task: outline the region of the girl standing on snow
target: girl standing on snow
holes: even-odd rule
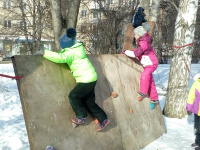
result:
[[[196,74],[194,78],[194,82],[189,92],[188,98],[187,101],[186,109],[188,113],[188,115],[192,115],[190,114],[194,113],[194,128],[196,137],[195,139],[195,143],[194,143],[190,146],[195,147],[195,150],[200,150],[200,120],[200,111],[199,107],[200,103],[200,74]]]
[[[137,41],[139,38],[139,43],[137,48],[133,50],[125,50],[125,51],[121,53],[124,54],[130,57],[134,57],[132,58],[138,57],[140,61],[143,66],[144,70],[141,75],[140,82],[140,90],[137,97],[138,101],[140,101],[149,94],[151,100],[150,103],[150,109],[152,109],[154,108],[156,103],[158,103],[158,96],[155,84],[154,83],[153,77],[152,73],[155,71],[158,66],[158,62],[157,57],[154,50],[151,45],[151,37],[143,27],[144,26],[140,26],[134,29],[135,36],[134,34],[134,36],[136,39]]]

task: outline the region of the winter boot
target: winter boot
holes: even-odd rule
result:
[[[140,92],[139,92],[137,96],[138,101],[142,101],[141,100],[146,97],[146,95]]]
[[[54,147],[49,145],[49,146],[46,147],[46,150],[55,150]]]
[[[98,132],[103,130],[109,123],[110,125],[110,120],[106,119],[105,119],[103,122],[99,123],[99,127],[97,127],[96,131]]]
[[[150,108],[152,111],[155,107],[155,104],[159,103],[158,102],[158,100],[151,100],[150,103]]]
[[[200,147],[195,147],[195,150],[200,150]]]
[[[152,111],[155,107],[155,104],[154,103],[150,103],[150,108]]]
[[[192,147],[199,147],[199,145],[195,143],[191,144]]]
[[[150,103],[158,104],[158,100],[150,100]]]
[[[71,123],[72,122],[76,124],[80,125],[85,123],[85,118],[73,118],[75,119],[71,119]]]

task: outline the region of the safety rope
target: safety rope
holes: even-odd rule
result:
[[[20,76],[12,76],[1,74],[0,75],[0,76],[13,79],[19,80],[17,79],[22,79],[22,77]]]
[[[181,46],[173,46],[171,47],[178,48],[178,50],[184,47],[189,46],[195,43],[194,42]],[[192,77],[193,77],[192,73],[191,72],[187,63],[186,64],[186,60],[183,54],[183,53],[182,49],[181,52],[184,58],[184,63],[185,63],[188,70]],[[166,89],[162,84],[156,84],[157,85],[161,85],[159,87],[163,89],[163,90],[167,90]],[[158,81],[160,83],[160,77],[159,76],[158,71],[157,69]]]
[[[192,45],[193,44],[195,43],[194,42],[181,46],[174,46],[174,45],[171,47],[178,48],[178,50],[180,50],[182,55],[183,55],[185,66],[186,64],[187,69],[191,75],[193,78],[193,76],[190,69],[189,68],[188,63],[187,65],[186,59],[181,48]]]

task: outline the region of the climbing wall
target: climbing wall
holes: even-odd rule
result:
[[[139,65],[137,59],[131,59],[123,55],[88,55],[88,57],[96,69],[98,76],[97,84],[95,89],[96,95],[96,101],[99,106],[104,109],[111,121],[110,125],[101,132],[96,132],[95,130],[97,125],[95,122],[93,117],[89,115],[86,120],[86,123],[74,129],[69,119],[76,117],[68,101],[68,94],[73,89],[76,84],[74,79],[71,75],[68,66],[65,64],[59,64],[53,63],[45,59],[41,56],[14,56],[12,59],[16,76],[21,76],[24,78],[17,81],[22,106],[30,145],[31,150],[44,150],[47,145],[52,145],[58,150],[104,150],[102,149],[109,150],[139,150],[152,142],[161,136],[166,130],[161,110],[159,105],[156,105],[155,110],[150,110],[149,103],[149,99],[147,98],[140,102],[136,98],[139,87],[139,79],[143,68]],[[118,94],[114,99],[110,96],[112,92],[116,92]]]

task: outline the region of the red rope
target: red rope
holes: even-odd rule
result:
[[[179,49],[183,47],[189,46],[195,43],[194,42],[181,46],[172,46],[175,48],[179,48]]]
[[[22,79],[22,77],[20,76],[12,76],[1,74],[0,75],[0,76],[9,78],[14,79]]]
[[[193,76],[190,69],[189,68],[188,64],[186,62],[185,56],[183,55],[183,51],[181,49],[181,52],[184,58],[184,62],[188,70],[192,77],[193,77]],[[184,47],[189,46],[195,43],[193,42],[182,46],[175,46],[173,45],[174,48],[178,48],[178,50]]]

